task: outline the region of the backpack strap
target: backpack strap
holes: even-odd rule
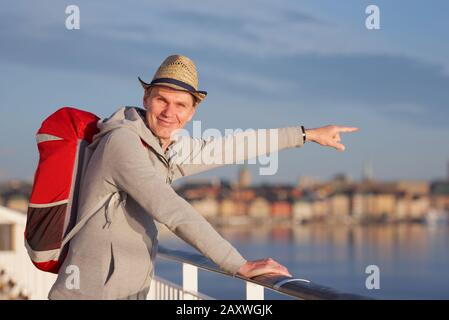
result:
[[[115,192],[106,194],[97,204],[94,208],[84,215],[84,217],[76,223],[76,224],[64,238],[61,244],[61,249],[82,229],[89,219],[99,211],[104,205],[108,206],[110,201],[114,198],[120,198],[120,190]],[[91,154],[89,154],[88,158],[84,160],[84,165],[83,174],[90,159]],[[146,148],[150,148],[150,146],[141,138],[142,145]]]
[[[116,198],[120,196],[119,191],[116,192],[110,193],[109,193],[101,199],[94,208],[84,215],[84,217],[80,220],[77,223],[71,230],[64,238],[61,244],[61,248],[62,248],[81,230],[90,218],[98,212],[104,205],[108,206],[110,201],[114,198]]]

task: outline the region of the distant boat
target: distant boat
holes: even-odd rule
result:
[[[449,224],[449,215],[448,211],[444,210],[432,209],[430,209],[427,214],[425,220],[428,225],[432,225]]]

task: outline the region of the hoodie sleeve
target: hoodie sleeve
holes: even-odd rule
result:
[[[138,134],[126,128],[120,128],[110,133],[105,144],[104,162],[107,167],[105,178],[119,189],[124,191],[139,203],[145,211],[157,221],[165,225],[179,237],[194,247],[224,270],[234,275],[246,261],[236,249],[226,240],[185,200],[176,193],[171,186],[166,183],[164,174],[158,173],[148,158],[148,152],[142,145]]]
[[[298,148],[304,145],[300,126],[282,128],[247,130],[238,132],[221,137],[213,137],[205,139],[195,138],[187,136],[180,137],[180,141],[176,145],[175,150],[178,155],[176,162],[178,171],[173,180],[175,180],[184,176],[192,175],[228,164],[236,164],[243,163],[244,160],[262,156],[276,156],[277,161],[277,154],[272,154],[283,149],[298,147]],[[266,174],[274,174],[268,173],[268,169]]]

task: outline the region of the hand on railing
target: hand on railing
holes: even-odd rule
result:
[[[267,258],[265,259],[256,260],[252,261],[248,261],[243,265],[240,268],[238,272],[239,275],[249,278],[252,278],[264,274],[268,274],[283,275],[289,277],[293,277],[288,271],[288,269],[271,258]]]

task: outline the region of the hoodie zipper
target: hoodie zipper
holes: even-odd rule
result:
[[[167,168],[170,168],[169,163],[165,157],[158,152],[151,146],[146,143],[142,138],[141,140],[142,144],[148,149],[151,149],[153,153],[155,153],[160,160],[164,163]]]
[[[165,156],[162,155],[158,152],[152,147],[147,144],[142,138],[141,140],[142,144],[148,149],[151,149],[153,153],[157,155],[158,159],[164,164],[167,170],[166,181],[167,184],[171,184],[172,180],[172,176],[173,170]]]

